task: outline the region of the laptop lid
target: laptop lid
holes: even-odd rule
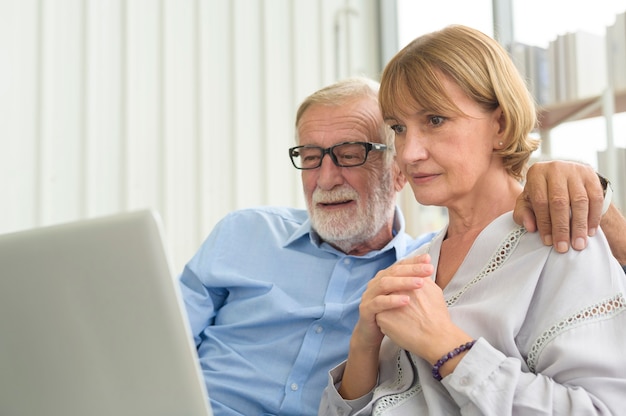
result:
[[[0,414],[4,416],[115,416],[168,415],[211,416],[207,395],[177,284],[170,269],[162,238],[161,221],[155,212],[146,210],[34,229],[0,236]]]

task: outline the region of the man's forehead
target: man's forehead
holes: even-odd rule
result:
[[[308,109],[302,117],[298,126],[298,134],[301,143],[311,142],[315,140],[340,142],[341,141],[374,141],[378,140],[377,136],[379,119],[379,114],[373,112],[365,106],[354,106],[350,105],[334,106],[327,106],[317,105]]]

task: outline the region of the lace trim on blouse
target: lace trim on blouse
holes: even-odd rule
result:
[[[459,291],[446,300],[448,306],[455,304],[462,295],[471,287],[493,272],[499,269],[505,262],[517,246],[522,236],[526,233],[526,229],[520,226],[508,234],[483,268],[480,273],[469,282]],[[412,354],[408,354],[413,365],[413,369],[416,379],[409,389],[403,392],[392,394],[379,398],[374,405],[372,415],[379,416],[385,413],[386,411],[399,405],[422,391],[422,387],[417,376],[417,371],[415,367],[414,358]],[[404,374],[400,362],[402,354],[407,352],[400,350],[397,359],[397,363],[398,375],[395,381],[386,387],[393,391],[394,387],[402,384],[402,379],[408,374]]]
[[[606,319],[626,310],[626,300],[623,294],[620,293],[610,298],[606,299],[572,314],[571,316],[553,325],[539,336],[532,345],[527,358],[527,364],[531,372],[536,372],[536,367],[538,358],[545,346],[556,337],[568,330],[585,323],[591,321]]]
[[[417,377],[417,372],[412,354],[408,354],[405,350],[400,350],[397,355],[396,360],[396,364],[398,372],[396,379],[388,388],[392,391],[396,390],[396,386],[401,385],[403,377],[408,375],[404,374],[401,364],[401,360],[402,354],[406,354],[410,357],[412,364],[412,369],[415,380],[409,389],[403,392],[393,394],[379,398],[375,403],[373,408],[372,415],[377,416],[383,415],[386,411],[399,405],[422,391],[422,387]]]
[[[607,319],[626,310],[626,298],[620,293],[612,297],[585,308],[573,314],[569,317],[555,324],[544,332],[533,344],[527,358],[527,363],[531,372],[535,372],[538,358],[545,346],[552,340],[562,333],[572,328],[593,320]],[[527,232],[524,227],[520,226],[509,233],[487,263],[479,273],[460,290],[446,300],[448,306],[454,305],[463,294],[471,287],[493,272],[499,269],[506,261],[517,246],[522,236]],[[413,355],[409,354],[416,379],[408,390],[382,397],[374,403],[373,416],[379,416],[388,410],[399,405],[422,391],[422,387],[418,379]],[[397,363],[398,375],[395,381],[387,387],[393,391],[394,387],[401,384],[403,377],[406,377],[400,364],[402,354],[408,352],[400,350],[397,357]]]
[[[446,300],[448,307],[454,305],[463,294],[472,286],[479,282],[485,277],[497,270],[502,266],[517,246],[521,238],[527,231],[524,227],[520,226],[509,233],[484,267],[478,275],[477,275],[460,290],[447,299]]]

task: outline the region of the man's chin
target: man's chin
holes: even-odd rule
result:
[[[357,224],[354,216],[340,221],[336,221],[328,222],[328,221],[313,223],[313,227],[322,240],[334,245],[344,246],[346,244],[358,244],[368,239],[367,235],[367,227],[363,227],[362,224]]]
[[[312,220],[319,228],[332,232],[341,232],[342,229],[349,228],[349,225],[359,220],[359,214],[355,208],[347,206],[349,207],[340,208],[326,209],[316,208]]]
[[[345,245],[346,243],[351,244],[356,244],[360,243],[363,238],[357,233],[340,233],[326,232],[322,231],[322,232],[316,230],[321,239],[326,242],[333,245]]]

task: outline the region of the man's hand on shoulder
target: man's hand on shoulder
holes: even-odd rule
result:
[[[529,169],[525,186],[517,201],[514,213],[514,220],[531,232],[539,231],[542,241],[547,245],[553,245],[558,252],[566,252],[570,246],[577,250],[583,250],[587,244],[587,237],[595,234],[601,220],[604,195],[598,176],[592,167],[580,163],[561,161],[535,162]]]

